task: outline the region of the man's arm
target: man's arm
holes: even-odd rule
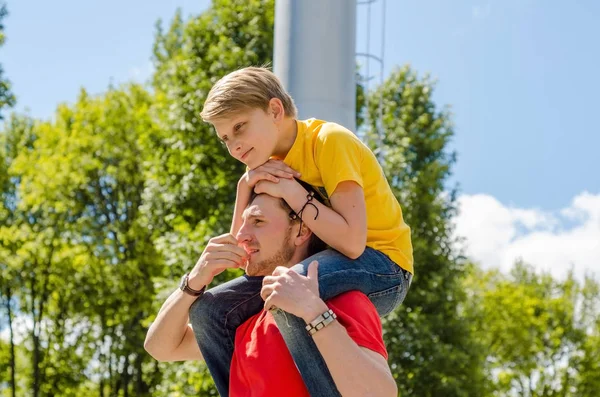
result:
[[[178,289],[170,295],[161,308],[155,320],[151,325],[149,329],[144,343],[144,347],[149,354],[158,361],[170,361],[203,360],[199,347],[195,339],[193,331],[189,323],[189,317],[188,313],[191,305],[195,300],[195,297],[189,295]]]
[[[381,396],[396,397],[398,393],[397,386],[393,377],[386,359],[378,353],[366,348],[358,346],[356,342],[350,337],[343,326],[339,322],[335,321],[313,335],[313,339],[322,355],[340,393],[344,396]],[[325,303],[325,308],[323,312],[327,310]]]
[[[189,295],[178,289],[170,295],[161,308],[155,320],[149,328],[144,345],[145,350],[156,359],[162,361],[203,360],[202,356],[194,336],[192,328],[189,324],[189,308],[197,298]],[[210,240],[195,266],[189,274],[188,285],[195,290],[199,290],[209,285],[215,276],[228,268],[236,268],[242,266],[247,257],[246,251],[237,246],[237,240],[230,234],[224,234]]]
[[[339,322],[335,321],[314,334],[313,338],[327,365],[338,389],[343,397],[362,396],[377,396],[386,397],[397,396],[397,387],[385,358],[378,353],[359,346],[348,334],[345,328]],[[265,309],[269,309],[274,306],[304,319],[305,323],[310,323],[319,315],[328,310],[328,306],[319,298],[317,261],[313,261],[308,268],[307,277],[303,276],[285,267],[277,267],[272,276],[264,277],[261,296],[265,301]]]

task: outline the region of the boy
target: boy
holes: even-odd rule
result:
[[[399,305],[405,297],[412,279],[413,261],[409,227],[404,222],[401,209],[374,154],[351,132],[338,124],[312,119],[296,120],[297,111],[293,101],[274,74],[265,68],[248,67],[234,72],[219,80],[210,91],[201,114],[203,120],[211,123],[232,156],[246,165],[248,170],[239,180],[231,234],[236,235],[241,225],[241,215],[253,191],[284,199],[297,215],[317,236],[331,247],[293,267],[296,272],[306,275],[307,265],[315,259],[319,262],[319,291],[322,299],[328,299],[348,290],[360,290],[368,296],[383,317]],[[211,289],[211,310],[209,323],[209,313],[193,312],[191,318],[198,343],[220,393],[228,396],[228,382],[235,330],[241,323],[261,309],[263,304],[259,291],[254,291],[248,275]],[[330,374],[318,370],[314,362],[322,359],[302,319],[276,309],[273,315],[289,350],[312,396],[326,396],[339,395]],[[295,177],[315,187],[329,198],[330,207],[321,203],[298,182]],[[245,241],[247,257],[260,262],[260,246]],[[278,298],[275,291],[264,297],[266,308],[277,308]],[[230,258],[245,267],[246,261]],[[203,295],[198,299],[210,299]]]

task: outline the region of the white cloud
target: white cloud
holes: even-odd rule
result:
[[[600,276],[600,195],[583,192],[574,198],[568,207],[554,212],[543,211],[536,209],[506,207],[493,197],[488,195],[464,195],[458,198],[459,214],[455,220],[457,235],[465,238],[465,251],[470,258],[486,268],[499,268],[504,271],[508,271],[519,257],[540,270],[548,271],[556,277],[563,277],[569,269],[574,269],[576,275],[581,278],[586,271],[594,273],[596,277]]]

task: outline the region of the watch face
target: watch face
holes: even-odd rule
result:
[[[187,286],[187,274],[185,274],[181,279],[179,287],[183,292]]]

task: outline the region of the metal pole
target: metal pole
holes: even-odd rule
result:
[[[294,99],[299,110],[299,118],[315,117],[338,123],[355,132],[356,128],[356,86],[355,82],[356,0],[276,0],[275,13],[274,70]]]

